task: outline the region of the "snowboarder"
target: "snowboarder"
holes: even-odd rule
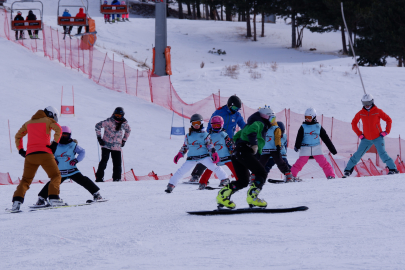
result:
[[[110,21],[110,14],[104,14],[104,18],[105,22],[106,23]],[[105,0],[103,3],[103,5],[108,5],[108,1]]]
[[[22,16],[22,12],[20,11],[18,11],[16,16],[14,17],[14,21],[24,21],[24,18]],[[19,30],[15,31],[15,37],[17,41],[18,39],[18,32],[20,33],[19,38],[22,39],[23,39],[23,33],[24,35],[23,31],[24,32],[23,30],[17,31]]]
[[[100,188],[96,185],[87,177],[82,175],[78,169],[76,165],[84,159],[85,155],[85,150],[79,146],[77,140],[71,139],[71,129],[67,126],[62,126],[62,135],[58,145],[54,154],[55,159],[62,177],[61,183],[67,179],[71,179],[77,183],[82,186],[92,194],[94,201],[103,200],[99,192]],[[41,190],[38,195],[38,200],[35,206],[48,206],[47,198],[48,196],[48,192],[50,181]],[[76,153],[78,155],[76,158]]]
[[[37,171],[39,166],[43,168],[50,179],[48,192],[49,202],[52,206],[64,205],[64,201],[59,198],[59,189],[61,181],[61,174],[56,163],[53,155],[60,139],[62,130],[58,123],[58,118],[59,112],[53,106],[48,106],[43,110],[39,110],[34,114],[30,120],[23,124],[15,136],[15,142],[20,155],[25,158],[23,175],[21,181],[17,187],[12,199],[13,203],[11,211],[18,211],[21,205],[24,201],[25,193],[29,188]],[[23,147],[23,137],[28,134],[27,150],[25,151]],[[53,142],[49,145],[52,129],[55,133]]]
[[[113,0],[111,4],[112,5],[120,5],[120,2],[117,0]],[[114,24],[115,20],[115,14],[112,14],[112,21]],[[120,20],[120,14],[117,14],[117,22],[121,21]]]
[[[185,135],[184,143],[179,152],[174,158],[174,163],[177,164],[180,158],[184,157],[187,152],[188,152],[186,161],[176,172],[170,179],[169,183],[165,192],[172,193],[173,190],[182,176],[189,170],[198,163],[202,164],[212,171],[214,171],[222,183],[229,183],[228,177],[225,171],[220,167],[216,165],[220,160],[219,156],[213,144],[210,136],[203,128],[203,120],[202,116],[198,114],[191,115],[190,122],[191,126],[188,134]]]
[[[127,14],[122,14],[122,20],[125,21],[125,20],[129,21],[129,13],[125,13]],[[121,1],[121,5],[126,5],[126,2],[125,1]]]
[[[323,154],[322,150],[321,141],[322,140],[333,155],[338,154],[333,144],[325,130],[317,121],[316,116],[316,110],[312,107],[305,110],[305,120],[299,129],[296,140],[294,150],[299,153],[300,156],[291,169],[294,178],[297,178],[298,174],[302,169],[303,167],[308,161],[310,157],[313,157],[323,170],[325,175],[329,179],[334,179],[335,175],[333,169]]]
[[[124,146],[127,140],[130,135],[131,129],[127,121],[124,117],[125,113],[123,107],[117,107],[114,111],[112,116],[109,118],[96,124],[95,129],[97,137],[99,143],[102,148],[102,156],[96,174],[96,182],[104,182],[104,170],[106,169],[110,154],[111,154],[113,165],[113,181],[121,181],[122,166],[121,165],[121,147],[125,147]],[[101,128],[104,128],[104,133],[103,138],[101,138]],[[123,137],[123,129],[125,133]]]
[[[274,113],[272,114],[269,119],[271,126],[266,133],[265,142],[260,159],[260,163],[265,167],[267,174],[275,162],[281,172],[285,175],[286,182],[292,181],[292,176],[289,164],[283,159],[282,152],[283,148],[285,154],[285,147],[282,140],[283,134],[285,128],[283,122],[276,122],[276,117]],[[270,165],[271,165],[269,169],[267,169],[267,164],[271,161]],[[278,125],[281,124],[282,128]]]
[[[37,18],[35,14],[34,14],[32,10],[29,10],[28,15],[26,18],[27,21],[30,20],[34,21],[38,19]],[[38,34],[39,30],[34,30],[34,37],[32,34],[31,30],[28,30],[28,33],[31,39],[38,39]]]
[[[73,26],[69,26],[67,29],[67,26],[63,26],[64,31],[64,35],[68,34],[69,36],[71,33],[71,29],[72,31]],[[70,14],[68,9],[65,9],[63,15],[62,13],[62,17],[72,17],[71,14]]]
[[[241,130],[235,134],[234,139],[236,146],[232,158],[232,162],[238,178],[238,181],[233,181],[220,190],[216,198],[219,208],[225,207],[233,209],[236,205],[230,200],[232,194],[248,186],[250,175],[249,171],[253,174],[255,174],[255,179],[247,193],[247,202],[250,207],[267,207],[267,202],[257,197],[258,196],[265,182],[267,175],[267,173],[264,167],[256,157],[257,153],[261,154],[265,143],[264,139],[268,130],[272,126],[269,120],[274,114],[273,110],[269,107],[265,106],[253,114],[248,118],[247,125]]]
[[[78,18],[86,18],[87,15],[84,13],[84,9],[83,8],[79,8],[79,12],[77,13],[75,17]],[[81,34],[82,28],[82,26],[79,26],[78,28],[77,35]],[[88,27],[86,27],[86,32],[88,32]]]
[[[399,172],[392,158],[386,153],[385,146],[384,137],[390,133],[392,122],[391,118],[382,110],[377,107],[374,103],[374,97],[370,94],[365,94],[361,99],[363,107],[355,116],[351,122],[353,131],[355,132],[360,139],[360,144],[357,150],[350,159],[344,171],[344,177],[350,176],[353,171],[354,167],[365,153],[370,149],[374,144],[381,159],[387,166],[389,170],[388,174],[395,174]],[[386,122],[386,129],[383,131],[380,124],[381,119]],[[357,125],[360,120],[363,122],[363,131],[360,130]]]
[[[217,115],[210,119],[211,126],[211,130],[209,134],[212,140],[214,146],[219,156],[220,161],[217,164],[217,166],[221,166],[225,165],[231,170],[237,181],[237,177],[232,163],[231,156],[234,150],[234,144],[232,139],[231,139],[223,128],[224,124],[224,121],[221,116]],[[209,179],[212,173],[213,172],[207,168],[201,177],[199,184],[199,189],[202,190],[206,188]]]
[[[241,115],[239,111],[242,107],[242,103],[239,97],[234,95],[228,98],[227,105],[226,105],[217,110],[212,114],[211,118],[217,115],[222,117],[224,121],[224,127],[225,131],[231,139],[232,139],[236,130],[236,126],[238,125],[240,129],[243,129],[246,124]],[[192,172],[190,182],[197,182],[204,171],[206,167],[199,163]],[[211,128],[211,123],[209,122],[207,127],[207,131],[210,132]]]

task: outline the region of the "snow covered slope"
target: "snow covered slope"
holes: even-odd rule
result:
[[[172,194],[163,193],[168,181],[101,183],[101,194],[111,201],[96,205],[28,213],[28,205],[35,203],[37,194],[44,185],[34,184],[28,192],[20,214],[10,214],[0,211],[1,237],[1,252],[0,269],[251,269],[402,269],[405,262],[405,222],[403,217],[404,195],[403,175],[329,180],[321,179],[309,179],[303,182],[280,185],[266,184],[260,195],[268,202],[270,208],[306,205],[310,208],[306,212],[282,214],[253,214],[219,217],[187,216],[186,211],[215,209],[216,191],[200,191],[189,185],[178,185]],[[361,87],[358,77],[351,69],[352,60],[327,54],[316,54],[285,49],[288,45],[289,27],[279,24],[268,28],[268,37],[262,42],[253,43],[239,38],[243,31],[241,23],[183,21],[169,20],[169,43],[172,47],[174,73],[172,80],[175,88],[186,101],[193,102],[221,89],[221,95],[237,94],[251,107],[267,104],[278,110],[288,106],[299,113],[309,106],[315,106],[319,112],[349,122],[356,111],[360,109]],[[97,146],[94,124],[110,116],[115,106],[123,106],[133,131],[124,149],[125,167],[143,175],[153,170],[159,174],[168,174],[180,167],[171,162],[183,142],[181,137],[169,139],[171,112],[140,99],[111,91],[97,85],[79,73],[68,69],[56,62],[52,62],[4,39],[0,39],[1,64],[0,135],[0,172],[10,172],[13,179],[21,177],[24,160],[18,154],[12,141],[13,153],[9,148],[7,120],[10,120],[12,138],[21,125],[37,111],[51,104],[59,108],[61,87],[75,87],[76,117],[61,117],[60,124],[71,126],[73,135],[86,150],[86,159],[77,166],[86,176],[93,177],[92,166],[98,165]],[[365,84],[375,96],[376,102],[394,119],[393,136],[405,130],[402,108],[404,81],[403,68],[362,68]],[[104,25],[100,18],[98,22],[99,44],[107,49],[123,50],[142,60],[151,56],[154,24],[153,19],[139,19],[131,24]],[[61,187],[61,197],[70,204],[81,203],[92,197],[78,184],[65,183]],[[324,36],[306,35],[303,43],[319,45],[326,51],[337,51],[340,46],[338,33]],[[0,186],[0,204],[3,208],[10,207],[15,186]],[[262,78],[253,81],[243,64],[247,60],[257,61]],[[241,65],[241,73],[237,79],[221,76],[224,65]],[[237,207],[246,207],[246,189],[232,195]],[[214,47],[228,51],[226,56],[211,55],[206,52]],[[41,168],[36,179],[47,179]],[[279,63],[276,72],[271,67],[271,61]],[[46,21],[55,23],[55,18],[45,17]],[[105,176],[111,175],[111,162]],[[214,188],[219,182],[214,180],[210,183]],[[200,68],[201,60],[205,62],[205,68]]]

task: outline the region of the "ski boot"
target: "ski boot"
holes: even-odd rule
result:
[[[291,182],[295,181],[295,177],[293,176],[291,172],[287,172],[285,175],[285,182],[288,183],[286,182]]]
[[[175,187],[175,186],[169,183],[167,186],[167,189],[164,191],[167,193],[172,193],[172,192]]]
[[[95,182],[104,182],[103,178],[99,179],[101,178],[96,178]]]
[[[101,196],[99,191],[97,191],[97,192],[93,194],[93,200],[96,201],[103,200],[102,196]]]
[[[40,196],[38,196],[38,200],[35,205],[36,206],[42,206],[46,207],[44,206],[49,206],[49,205],[48,201],[44,198]]]
[[[16,212],[21,210],[20,209],[22,203],[19,201],[14,201],[12,207],[10,211],[12,212]]]
[[[60,199],[50,199],[49,202],[50,206],[53,207],[62,206],[66,206],[67,204],[62,201],[64,200]]]
[[[115,23],[115,19],[112,19],[112,23]]]
[[[226,179],[222,179],[220,182],[219,187],[223,187],[230,184],[230,181],[227,177]]]
[[[327,179],[330,180],[331,179],[335,179],[335,177],[333,176],[328,176]]]
[[[389,169],[388,175],[397,174],[400,172],[396,169]]]
[[[36,33],[34,36],[35,39],[38,39],[38,35]]]
[[[258,197],[259,194],[261,190],[259,188],[258,189],[254,183],[253,183],[249,189],[247,193],[247,203],[248,203],[250,208],[258,207],[263,208],[267,207],[267,202],[259,198]]]
[[[121,179],[113,179],[113,182],[121,182]]]
[[[219,209],[225,207],[232,209],[236,208],[236,204],[230,200],[231,195],[234,193],[234,189],[233,191],[230,184],[221,189],[218,193],[217,197],[216,198],[218,205],[218,207]]]
[[[200,183],[199,186],[198,190],[204,190],[205,189],[207,185],[202,183]]]
[[[30,35],[30,39],[33,39],[33,35]]]

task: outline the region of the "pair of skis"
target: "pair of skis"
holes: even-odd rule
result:
[[[91,205],[95,203],[105,202],[109,200],[106,199],[101,200],[95,201],[91,200],[87,200],[86,203],[70,205],[67,204],[59,206],[49,206],[51,205],[43,206],[35,206],[37,205],[29,206],[30,209],[29,212],[32,212],[42,210],[47,210],[63,208],[78,207],[82,206]],[[21,210],[13,211],[10,209],[6,209],[6,212],[13,213],[17,213],[24,212]]]

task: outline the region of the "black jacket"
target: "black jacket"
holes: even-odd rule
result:
[[[337,154],[337,152],[333,144],[328,135],[322,126],[321,125],[320,136],[321,140],[323,141],[329,150],[333,155]],[[304,130],[302,126],[300,126],[296,139],[295,146],[296,149],[300,149],[304,135]],[[312,122],[303,122],[303,124],[312,125],[319,123],[314,118]]]
[[[14,21],[24,21],[24,18],[20,15],[19,14],[15,16]]]
[[[31,11],[29,11],[29,13],[26,19],[27,20],[37,20],[37,18],[35,14]]]

